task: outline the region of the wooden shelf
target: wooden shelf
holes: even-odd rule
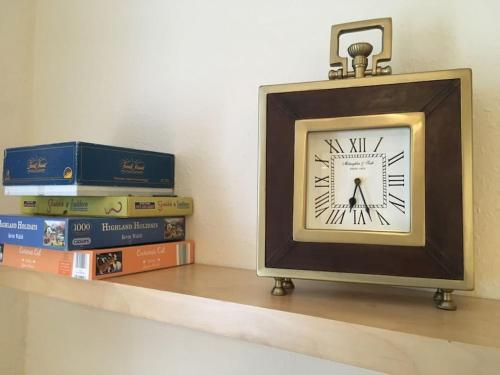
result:
[[[76,303],[256,343],[389,373],[421,374],[444,374],[498,373],[500,366],[500,301],[456,296],[459,310],[455,312],[441,311],[433,306],[431,294],[423,291],[381,286],[358,285],[296,280],[296,290],[281,298],[269,294],[273,282],[269,279],[258,278],[253,271],[213,266],[192,265],[114,278],[106,281],[86,281],[0,266],[0,285]]]

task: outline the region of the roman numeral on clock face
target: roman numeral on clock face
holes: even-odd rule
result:
[[[380,137],[380,138],[373,152],[376,152],[379,146],[382,141],[383,137]]]
[[[366,152],[366,138],[349,138],[351,146],[350,152]]]
[[[381,225],[390,225],[388,221],[381,215],[379,211],[376,211],[377,215]]]
[[[404,151],[401,151],[401,152],[388,159],[388,164],[389,166],[404,158]]]
[[[404,186],[404,176],[403,174],[399,174],[397,175],[388,175],[388,185],[391,186]]]
[[[366,233],[366,238],[378,237],[382,240],[386,234],[403,233],[412,233],[412,210],[415,203],[421,204],[419,194],[412,196],[412,187],[415,167],[412,163],[412,126],[405,124],[377,124],[367,127],[361,122],[359,127],[350,126],[352,119],[346,119],[345,126],[343,122],[328,124],[322,121],[307,130],[305,138],[300,138],[301,166],[301,175],[303,179],[295,190],[300,191],[300,201],[297,196],[293,201],[300,203],[300,209],[294,211],[294,230],[299,229],[302,236],[302,229],[309,231],[307,235],[322,236],[330,232],[343,242],[353,233],[359,233],[361,243]],[[420,163],[416,170],[416,175],[420,175]]]
[[[389,199],[389,203],[390,203],[401,212],[404,214],[405,212],[405,201],[402,199],[393,195],[394,194],[389,193],[389,197],[393,200]]]
[[[358,211],[359,210],[355,210],[353,211],[354,215],[353,217],[354,219],[354,224],[359,225],[357,224],[361,224],[365,225],[366,223],[363,212],[362,210]]]
[[[329,175],[328,175],[324,177],[318,177],[316,176],[314,177],[315,181],[315,187],[319,188],[320,187],[329,187]]]
[[[343,218],[344,220],[345,211],[347,210],[335,210],[334,208],[326,221],[326,224],[342,224]]]
[[[319,155],[315,155],[315,162],[319,162],[323,164],[327,167],[329,167],[329,160],[324,160],[319,157],[317,156]]]
[[[316,197],[314,202],[315,208],[315,217],[317,218],[330,207],[328,206],[329,200],[329,191],[326,192]]]
[[[335,150],[335,153],[344,153],[344,151],[341,146],[338,140],[339,139],[335,139],[333,143],[332,139],[325,139],[325,141],[330,147],[330,153],[333,153]],[[334,143],[335,141],[335,145]]]

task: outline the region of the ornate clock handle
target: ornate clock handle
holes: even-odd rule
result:
[[[380,67],[378,62],[390,61],[392,56],[392,18],[381,18],[347,23],[332,26],[331,33],[330,62],[330,67],[341,67],[336,70],[330,70],[329,75],[329,80],[354,77],[359,78],[369,75],[375,76],[391,74],[392,71],[390,66]],[[353,59],[352,63],[354,71],[348,71],[348,61],[347,57],[341,57],[339,53],[339,40],[341,35],[349,33],[369,30],[372,29],[380,29],[382,32],[382,49],[380,53],[372,56],[372,69],[366,69],[368,65],[368,58],[374,47],[368,43],[356,43],[351,45],[348,49],[348,53]]]

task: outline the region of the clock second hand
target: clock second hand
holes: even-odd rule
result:
[[[369,208],[366,202],[364,195],[362,191],[362,189],[360,185],[361,184],[361,180],[358,178],[355,179],[356,189],[358,186],[360,191],[365,207],[365,209],[371,221],[371,214],[370,216]]]

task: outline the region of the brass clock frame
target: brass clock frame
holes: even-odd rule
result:
[[[423,111],[412,113],[399,113],[387,114],[299,120],[295,122],[294,182],[293,225],[293,241],[314,242],[370,244],[418,246],[423,246],[425,242],[425,119]],[[398,232],[366,230],[306,229],[307,155],[307,137],[309,132],[372,129],[396,128],[409,127],[411,136],[410,147],[410,211],[411,229],[409,233]]]
[[[258,195],[257,274],[264,277],[310,279],[332,281],[367,283],[419,287],[438,288],[456,290],[472,290],[474,286],[473,237],[472,162],[472,118],[471,69],[457,69],[452,70],[359,78],[355,79],[320,81],[301,83],[261,86],[259,90],[259,184]],[[331,272],[267,267],[265,263],[266,195],[266,132],[267,96],[275,93],[296,92],[318,90],[338,89],[352,87],[376,86],[453,79],[460,80],[461,151],[462,185],[463,243],[463,262],[464,276],[462,280],[413,277],[405,277],[369,274]]]
[[[259,169],[257,255],[257,275],[276,278],[272,295],[283,295],[294,286],[291,278],[437,288],[434,298],[437,308],[455,311],[456,306],[451,297],[452,290],[472,290],[474,286],[472,156],[472,73],[470,69],[462,69],[394,75],[390,66],[380,67],[378,61],[390,61],[392,53],[392,21],[389,17],[334,25],[332,29],[329,81],[323,81],[263,86],[259,88]],[[412,241],[394,232],[376,238],[358,232],[349,234],[343,238],[336,235],[340,230],[304,231],[305,158],[305,134],[322,121],[336,121],[345,116],[354,117],[376,115],[388,116],[422,110],[425,114],[421,135],[427,148],[413,154],[412,165],[417,173],[412,179],[411,195],[412,203],[412,224],[422,222],[426,230],[418,231]],[[369,29],[380,29],[382,33],[382,51],[372,58],[372,67],[368,68],[369,56],[374,48],[368,43],[355,43],[348,48],[354,70],[348,70],[347,59],[339,56],[339,37],[343,34]],[[414,184],[421,174],[428,180],[422,185]],[[428,190],[428,197],[420,196],[419,190]],[[320,234],[332,231],[332,236]],[[267,127],[268,115],[272,126]],[[454,186],[450,191],[449,180]],[[272,198],[266,200],[266,193]]]

